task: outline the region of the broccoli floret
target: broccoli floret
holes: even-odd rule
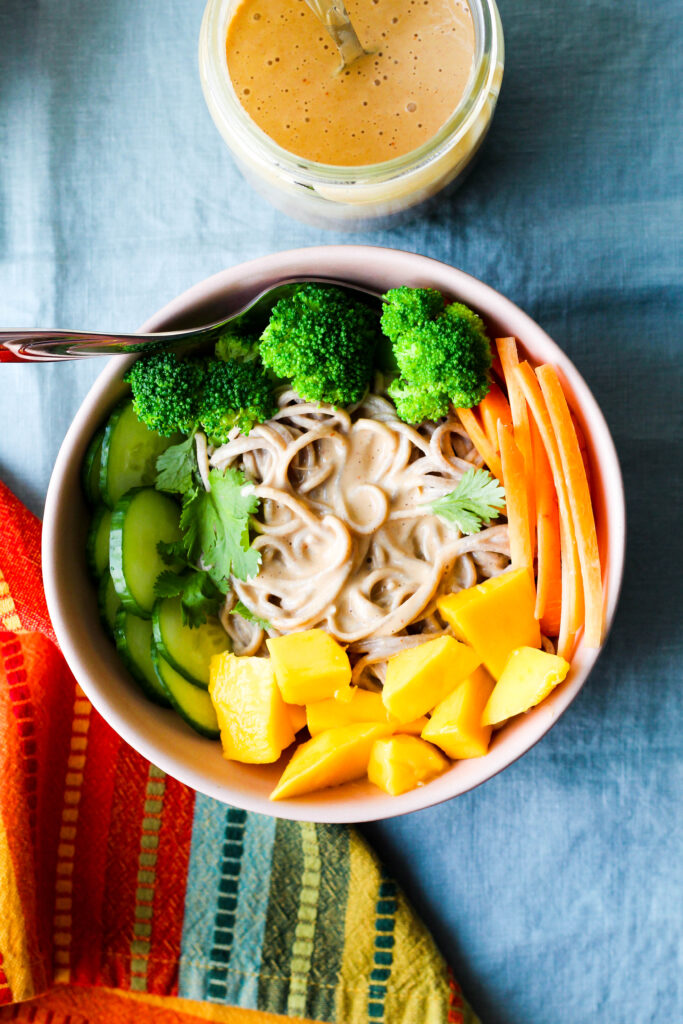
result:
[[[449,410],[449,398],[445,391],[414,385],[401,378],[396,378],[388,388],[388,393],[396,406],[399,418],[405,422],[415,424],[428,420],[434,421],[446,416]]]
[[[372,374],[374,349],[378,338],[377,316],[362,303],[351,300],[342,290],[333,286],[311,284],[301,286],[293,294],[278,301],[273,309],[270,321],[261,337],[260,355],[264,365],[280,378],[292,378],[292,386],[304,400],[343,406],[360,401],[367,389]]]
[[[402,420],[415,423],[425,418],[440,418],[417,415],[423,408],[440,409],[439,417],[447,414],[449,402],[458,407],[471,407],[478,404],[490,389],[488,373],[491,363],[490,344],[481,318],[464,305],[457,302],[444,307],[442,297],[440,309],[433,290],[398,288],[388,292],[384,297],[386,303],[382,316],[382,328],[390,338],[402,379],[395,387],[397,409]],[[418,396],[421,391],[426,392],[423,400]]]
[[[131,385],[134,407],[139,419],[150,428],[165,436],[180,432],[188,434],[201,427],[214,443],[222,443],[232,427],[237,426],[247,434],[254,424],[270,417],[278,410],[260,360],[243,363],[233,360],[196,358],[181,359],[171,351],[140,357],[123,378]]]
[[[160,352],[139,358],[127,372],[124,378],[132,388],[134,409],[139,419],[149,428],[164,436],[170,436],[179,431],[190,434],[197,420],[203,372],[202,366],[197,362],[181,360],[172,352]]]
[[[259,340],[257,335],[237,325],[229,325],[220,335],[216,344],[215,351],[217,358],[226,361],[234,360],[242,362],[251,362],[259,357]]]
[[[425,322],[434,319],[443,312],[445,304],[443,297],[437,290],[429,288],[412,288],[405,285],[386,292],[381,321],[382,330],[392,341],[397,339],[400,335],[413,328],[422,326]]]
[[[277,405],[273,398],[270,385],[258,360],[244,363],[234,361],[210,360],[206,365],[199,411],[199,421],[212,444],[226,443],[228,433],[236,426],[247,435],[254,425],[272,417],[277,410]]]

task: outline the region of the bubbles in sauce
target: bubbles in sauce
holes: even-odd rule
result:
[[[474,55],[474,29],[468,6],[453,0],[347,0],[346,6],[368,54],[338,75],[339,55],[304,0],[242,0],[230,23],[226,45],[228,67],[235,91],[246,111],[265,133],[290,152],[309,160],[338,165],[365,165],[402,156],[429,140],[455,110],[465,90]]]

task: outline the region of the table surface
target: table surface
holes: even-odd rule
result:
[[[0,13],[0,322],[7,326],[60,326],[129,330],[186,287],[226,266],[279,249],[339,241],[376,243],[425,253],[460,267],[504,292],[540,322],[576,362],[605,411],[622,460],[628,499],[629,549],[621,608],[604,654],[582,694],[551,733],[523,759],[479,789],[443,806],[366,828],[432,927],[485,1024],[563,1024],[579,1020],[629,1024],[683,1020],[681,952],[682,836],[680,571],[683,170],[680,145],[683,56],[681,7],[666,0],[550,0],[542,5],[501,2],[508,62],[497,116],[477,168],[463,188],[431,213],[394,229],[340,236],[299,225],[267,206],[242,180],[204,108],[195,53],[203,0],[42,0],[5,0]],[[53,463],[66,428],[101,365],[91,362],[0,369],[0,477],[39,514]]]

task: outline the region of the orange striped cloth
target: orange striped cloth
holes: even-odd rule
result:
[[[140,757],[109,728],[78,687],[57,647],[43,593],[40,562],[40,523],[0,484],[0,1019],[74,1024],[214,1021],[235,1024],[312,1020],[357,1024],[476,1024],[476,1020],[430,936],[398,888],[353,828],[281,821],[231,808],[193,792]]]

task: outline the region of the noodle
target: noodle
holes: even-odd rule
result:
[[[197,463],[200,477],[203,485],[206,491],[210,491],[209,470],[209,460],[206,436],[202,432],[198,432],[195,436],[195,440]]]
[[[375,688],[382,681],[386,660],[391,654],[445,632],[434,610],[438,595],[468,587],[509,567],[508,527],[501,523],[466,537],[429,511],[429,503],[455,489],[463,473],[482,462],[455,415],[436,425],[427,423],[416,429],[398,420],[393,405],[380,394],[370,394],[351,411],[304,402],[291,389],[279,393],[277,413],[271,420],[254,428],[248,436],[236,435],[210,455],[211,467],[239,467],[253,483],[261,504],[254,543],[263,558],[258,576],[246,582],[233,578],[234,594],[258,617],[271,623],[273,635],[320,626],[349,648],[356,682]],[[225,611],[221,618],[241,653],[257,653],[263,642],[263,630]]]

